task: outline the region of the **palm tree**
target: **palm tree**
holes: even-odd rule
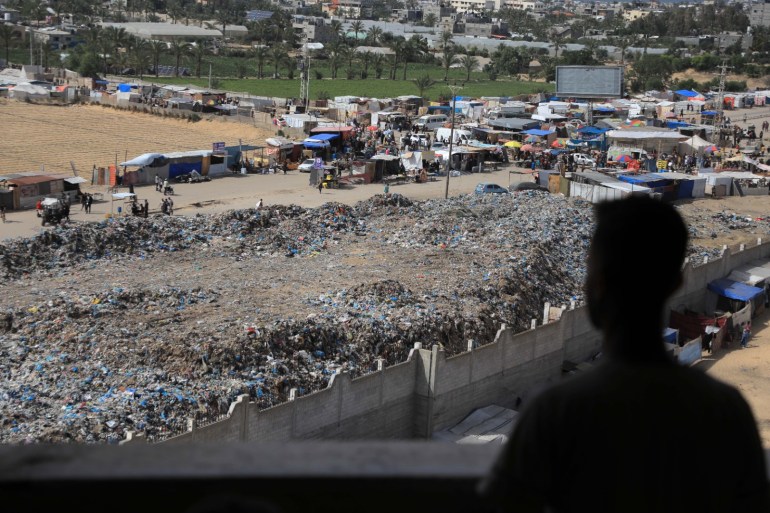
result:
[[[369,44],[373,46],[377,46],[381,37],[383,33],[382,29],[378,26],[372,25],[367,32],[367,37]]]
[[[155,72],[155,76],[158,77],[159,71],[160,59],[163,53],[165,53],[168,48],[166,42],[154,40],[150,41],[148,49],[151,57],[152,61],[153,68]]]
[[[457,50],[453,45],[448,45],[444,50],[441,59],[441,65],[444,69],[445,73],[444,77],[444,81],[447,82],[449,69],[454,65],[458,63]]]
[[[437,19],[436,15],[433,13],[429,13],[424,17],[423,22],[424,25],[431,28],[435,26]]]
[[[388,46],[393,52],[391,63],[390,79],[395,81],[396,77],[397,67],[401,60],[406,49],[406,41],[402,38],[398,38],[391,41]]]
[[[354,32],[355,36],[356,43],[358,43],[358,34],[362,32],[364,32],[364,28],[363,24],[360,20],[356,20],[350,24],[350,30]]]
[[[134,68],[139,75],[140,79],[143,79],[143,76],[152,61],[152,53],[151,44],[144,41],[136,45],[136,46],[131,57],[131,62]]]
[[[373,55],[371,51],[366,51],[359,55],[360,60],[363,64],[363,67],[361,71],[361,80],[368,78],[368,71],[371,61]]]
[[[205,45],[204,41],[200,40],[190,46],[190,54],[195,64],[195,74],[197,78],[201,78],[201,70],[202,64],[205,58],[208,54]]]
[[[280,65],[285,61],[288,55],[282,44],[276,44],[271,47],[270,52],[271,58],[274,68],[274,78],[278,78]]]
[[[386,63],[386,59],[384,55],[380,54],[375,54],[370,60],[370,65],[375,71],[375,77],[380,80]]]
[[[346,68],[346,79],[353,79],[353,63],[356,56],[356,52],[353,48],[343,45],[342,45],[337,52],[340,60],[345,61],[347,65]]]
[[[337,41],[341,39],[342,29],[342,23],[338,20],[332,20],[329,25],[329,29],[332,34],[332,40]]]
[[[2,42],[3,47],[5,51],[5,59],[6,65],[8,65],[9,57],[9,52],[11,45],[12,39],[16,38],[16,34],[12,25],[8,25],[3,22],[0,26],[0,42]]]
[[[466,77],[466,81],[469,81],[471,72],[476,71],[479,67],[479,62],[477,58],[473,56],[469,55],[464,55],[459,59],[459,63],[461,64],[467,75]]]
[[[169,49],[171,54],[175,60],[175,76],[178,77],[179,76],[180,66],[182,59],[189,54],[190,46],[185,42],[176,39],[171,42]]]
[[[268,58],[269,48],[262,46],[255,49],[253,53],[256,62],[257,76],[259,79],[263,78],[263,71]]]
[[[424,97],[424,92],[432,87],[436,83],[430,76],[426,74],[413,80],[413,84],[414,83],[418,90],[418,94],[420,97]]]
[[[406,80],[407,72],[407,67],[409,60],[418,61],[428,50],[427,41],[414,34],[405,44],[404,59],[403,80]]]

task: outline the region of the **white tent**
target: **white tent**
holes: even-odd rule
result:
[[[698,152],[702,152],[704,148],[712,145],[713,144],[702,138],[697,135],[695,135],[680,143],[679,142],[679,147],[680,151],[684,153],[688,153],[692,151]]]

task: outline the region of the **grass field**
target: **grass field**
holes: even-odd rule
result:
[[[418,89],[411,80],[404,81],[400,80],[393,81],[384,79],[349,80],[339,79],[312,79],[310,83],[310,99],[317,99],[321,91],[327,92],[330,97],[349,95],[382,98],[418,94]],[[277,79],[221,79],[219,83],[219,89],[237,92],[243,92],[258,96],[279,97],[298,97],[300,90],[299,80]],[[512,96],[543,91],[553,91],[553,85],[534,82],[499,81],[472,81],[465,84],[459,95],[476,97],[487,96]],[[198,79],[191,77],[160,77],[157,82],[181,85],[192,85],[203,88],[208,87],[208,79]],[[425,96],[432,100],[437,100],[439,96],[451,96],[450,89],[441,81],[426,91]],[[153,81],[153,77],[146,77],[146,80]],[[462,81],[457,81],[457,85],[463,85]]]
[[[315,100],[323,90],[331,97],[347,95],[385,98],[420,93],[412,80],[428,74],[437,83],[424,93],[429,100],[437,100],[440,96],[451,97],[447,83],[443,82],[444,70],[435,64],[409,63],[407,70],[407,80],[401,80],[404,68],[399,68],[397,76],[400,80],[375,79],[371,70],[367,79],[346,79],[345,67],[338,69],[338,78],[333,80],[326,61],[313,61],[311,72],[310,97]],[[299,78],[289,79],[256,78],[256,65],[255,60],[230,56],[209,56],[201,67],[202,77],[158,77],[157,82],[167,84],[190,85],[203,88],[208,88],[208,75],[210,63],[212,76],[219,80],[218,89],[246,93],[258,96],[283,97],[298,97],[300,90]],[[455,68],[449,71],[448,83],[464,86],[460,94],[466,96],[511,96],[553,90],[552,84],[511,80],[503,77],[492,82],[485,73],[473,72],[468,82],[465,70]],[[21,48],[13,48],[10,53],[11,62],[29,62],[28,50]],[[174,65],[173,58],[166,54],[161,61],[164,65]],[[269,76],[274,73],[274,68],[269,62],[262,71]],[[243,68],[248,78],[237,79],[239,65]],[[194,72],[194,64],[187,60],[182,65]],[[286,66],[282,66],[279,71],[284,77],[287,73]],[[145,80],[151,82],[156,79],[151,75],[145,75]],[[317,80],[315,72],[320,72],[323,78]],[[384,75],[389,74],[386,68]]]

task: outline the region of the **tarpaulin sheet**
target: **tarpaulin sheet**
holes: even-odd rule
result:
[[[664,180],[646,175],[640,175],[636,176],[630,175],[619,175],[618,179],[627,183],[642,185],[644,185],[652,188],[661,187],[668,185],[670,181],[668,180]]]
[[[550,134],[551,132],[550,130],[532,129],[531,129],[521,132],[528,135],[541,136],[546,136]]]
[[[725,278],[721,278],[713,281],[708,284],[707,288],[711,291],[728,298],[743,301],[749,301],[755,297],[763,293],[763,289],[751,286]]]
[[[328,141],[339,137],[339,134],[335,134],[323,133],[321,134],[313,135],[312,139],[315,140]]]
[[[699,94],[693,91],[687,90],[676,90],[675,93],[685,97],[692,98],[699,96]]]
[[[164,155],[157,153],[147,153],[139,156],[131,160],[124,162],[120,163],[120,167],[143,166],[149,165],[153,163],[155,159],[164,157]]]
[[[193,171],[202,172],[202,160],[197,162],[192,162],[174,163],[169,166],[169,178],[174,178],[183,175],[188,174]]]

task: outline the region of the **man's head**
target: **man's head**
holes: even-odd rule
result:
[[[666,300],[681,285],[681,270],[686,250],[688,233],[683,220],[672,206],[646,197],[632,197],[624,200],[602,203],[596,206],[597,225],[592,241],[589,255],[586,293],[591,320],[597,328],[604,330],[617,329],[619,323],[646,323],[658,321]]]

